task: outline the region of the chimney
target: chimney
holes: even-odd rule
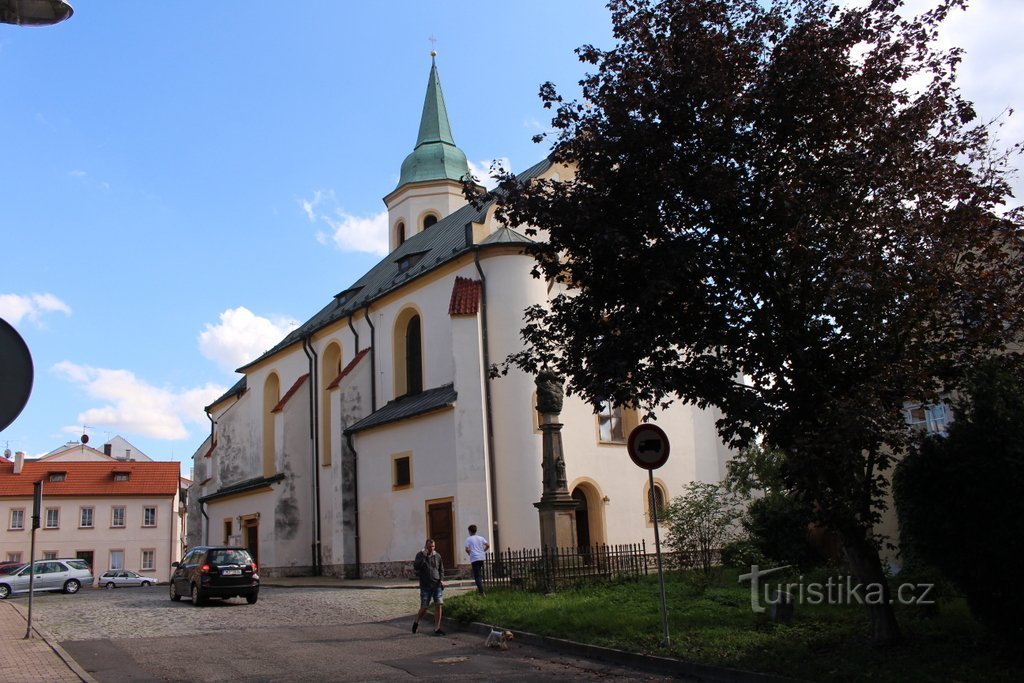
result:
[[[21,451],[15,452],[15,457],[13,473],[16,474],[21,474],[24,465],[25,453]]]
[[[110,456],[111,456],[112,452],[112,444],[106,442],[103,446],[103,451],[105,455]]]

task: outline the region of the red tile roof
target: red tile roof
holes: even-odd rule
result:
[[[352,371],[362,358],[366,356],[371,349],[367,348],[358,352],[350,362],[345,367],[334,380],[331,381],[326,388],[328,390],[336,388],[344,378]]]
[[[25,461],[21,474],[14,474],[14,464],[0,462],[0,497],[31,497],[33,493],[33,482],[43,481],[43,496],[109,496],[174,495],[179,489],[180,462],[121,462]],[[48,481],[50,472],[66,472],[65,481],[55,482]],[[113,472],[126,472],[130,475],[128,481],[114,481]]]
[[[309,376],[309,372],[298,378],[291,387],[279,401],[272,410],[271,412],[274,413],[281,411],[286,404],[290,399],[294,395]]]
[[[481,282],[466,278],[456,277],[451,296],[449,311],[449,315],[453,316],[460,315],[474,315],[478,313],[481,296]]]

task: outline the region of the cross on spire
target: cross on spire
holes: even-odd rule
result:
[[[438,39],[437,39],[432,33],[428,39],[431,43],[432,47],[430,54],[432,58],[436,56],[436,43]]]

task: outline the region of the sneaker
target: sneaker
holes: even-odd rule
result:
[[[411,629],[413,634],[416,634],[418,630],[418,621],[414,621],[414,622]]]
[[[441,630],[442,629],[437,629],[434,631],[434,635],[439,636],[444,636],[446,635],[445,631]]]

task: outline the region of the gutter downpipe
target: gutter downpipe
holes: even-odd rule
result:
[[[489,486],[490,494],[492,526],[492,535],[496,552],[501,553],[499,522],[497,512],[497,479],[493,421],[493,415],[490,370],[486,285],[486,277],[480,264],[480,251],[478,246],[472,244],[472,225],[468,222],[465,227],[467,245],[472,245],[474,257],[474,264],[481,279],[481,339],[484,370],[485,408],[485,426],[487,433],[488,459],[488,466],[490,470]]]
[[[362,578],[361,569],[361,549],[360,524],[358,484],[358,454],[354,446],[352,435],[351,433],[346,433],[346,442],[352,454],[353,470],[353,497],[355,502],[354,509],[354,524],[355,540],[354,538],[356,578]]]
[[[371,320],[369,313],[369,303],[364,308],[364,317],[370,329],[370,346],[371,368],[371,413],[376,411],[377,404],[376,379],[376,351],[375,328]]]
[[[200,496],[198,501],[200,512],[205,520],[202,543],[205,545],[209,545],[209,518],[205,508],[205,503]],[[211,448],[213,448],[215,441],[215,428],[216,422],[207,410],[206,414],[211,423]],[[186,539],[187,537],[187,529],[186,531]]]
[[[304,351],[309,361],[310,387],[310,431],[312,450],[314,500],[313,541],[312,548],[313,576],[322,576],[320,525],[321,506],[320,497],[319,456],[318,429],[317,355],[311,344],[310,335],[306,335],[302,339]]]

